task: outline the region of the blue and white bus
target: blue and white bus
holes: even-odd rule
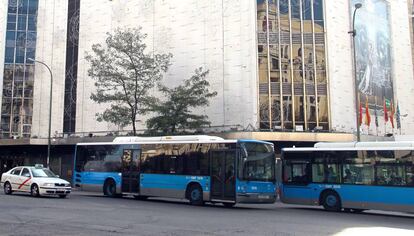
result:
[[[225,140],[218,137],[201,135],[199,136],[170,136],[145,138],[139,137],[126,137],[116,138],[112,143],[80,143],[76,146],[74,178],[74,186],[83,190],[94,191],[101,191],[108,196],[131,195],[138,199],[144,199],[148,197],[165,197],[187,199],[194,205],[201,205],[205,202],[217,202],[222,203],[226,206],[232,206],[237,203],[274,203],[276,198],[275,183],[275,155],[273,143],[254,140]]]
[[[385,210],[407,212],[414,212],[414,142],[352,142],[348,143],[317,143],[313,148],[282,148],[282,184],[280,189],[281,201],[285,203],[309,205],[322,205],[326,210],[360,212],[367,209]]]

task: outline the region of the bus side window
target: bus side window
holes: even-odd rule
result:
[[[284,179],[285,182],[289,183],[304,184],[308,183],[310,179],[309,176],[310,171],[309,170],[309,164],[307,163],[292,163],[285,166]]]

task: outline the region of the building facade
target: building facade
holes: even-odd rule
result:
[[[209,107],[197,109],[193,112],[207,114],[215,131],[231,130],[254,131],[268,133],[342,133],[355,134],[357,120],[361,119],[361,131],[366,136],[379,137],[388,134],[414,134],[414,103],[411,98],[414,91],[413,64],[411,44],[411,11],[400,11],[407,8],[407,0],[398,1],[376,0],[270,0],[266,1],[224,0],[137,1],[117,0],[7,0],[0,4],[0,73],[1,121],[0,134],[2,138],[22,137],[43,138],[47,136],[49,101],[50,75],[45,67],[27,59],[31,58],[47,63],[53,70],[52,134],[85,134],[102,131],[107,132],[117,131],[118,127],[109,123],[97,122],[95,114],[104,110],[106,106],[92,102],[90,96],[94,89],[94,82],[87,74],[89,66],[84,58],[94,43],[105,43],[106,33],[119,28],[142,27],[142,31],[148,35],[146,43],[150,52],[173,54],[172,64],[162,80],[168,86],[175,86],[192,75],[195,69],[201,66],[209,70],[210,88],[219,94],[212,99]],[[362,8],[357,10],[355,24],[356,33],[354,46],[350,33],[355,3],[362,3]],[[137,120],[137,124],[142,130],[150,114]],[[355,103],[362,116],[357,119]],[[354,85],[354,67],[358,84]],[[358,97],[353,91],[358,86]],[[293,139],[282,135],[277,138]],[[356,64],[352,63],[355,55]]]

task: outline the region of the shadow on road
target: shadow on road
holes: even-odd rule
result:
[[[171,199],[163,198],[155,198],[157,197],[150,198],[143,200],[141,199],[139,200],[132,197],[125,196],[123,197],[115,197],[113,198],[98,194],[90,194],[86,195],[78,195],[76,196],[89,197],[111,199],[115,199],[129,201],[144,202],[148,202],[160,204],[177,205],[193,207],[204,208],[218,208],[222,209],[235,210],[235,211],[240,210],[261,210],[265,211],[274,210],[272,209],[258,208],[251,205],[245,204],[240,204],[230,208],[224,207],[222,204],[218,203],[209,203],[211,202],[206,203],[202,206],[194,206],[190,205],[188,201],[184,200]]]
[[[414,219],[414,214],[410,213],[384,212],[386,211],[372,211],[368,210],[360,213],[348,212],[343,211],[339,212],[331,212],[327,211],[322,208],[299,207],[298,207],[284,207],[284,209],[299,210],[301,210],[311,212],[320,212],[324,214],[333,214],[340,215],[338,214],[347,215],[351,215],[353,216],[358,215],[363,216],[384,217],[388,217],[406,219]]]

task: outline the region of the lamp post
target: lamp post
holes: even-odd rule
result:
[[[52,105],[52,100],[53,82],[53,75],[51,70],[49,66],[45,63],[41,61],[36,60],[31,58],[28,58],[28,60],[34,62],[44,65],[48,70],[50,74],[51,79],[50,84],[50,89],[49,108],[49,113],[48,132],[48,142],[47,155],[47,159],[46,163],[48,169],[49,168],[50,160],[51,139],[51,123]]]
[[[355,25],[355,18],[357,10],[361,8],[363,4],[359,3],[357,3],[353,6],[355,7],[353,12],[352,23],[352,30],[348,32],[352,37],[353,47],[353,62],[354,66],[353,70],[354,74],[355,100],[356,118],[357,136],[357,142],[360,142],[360,126],[359,115],[360,117],[359,110],[359,94],[357,76],[356,54],[355,39],[356,34]]]

